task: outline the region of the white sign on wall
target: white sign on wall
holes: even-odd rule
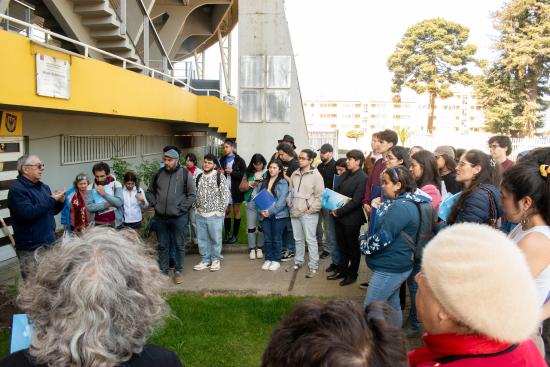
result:
[[[68,61],[37,53],[36,56],[36,75],[37,95],[65,99],[70,99],[70,65]]]

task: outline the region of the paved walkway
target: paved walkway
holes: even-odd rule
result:
[[[356,300],[362,300],[365,295],[365,290],[359,289],[359,284],[367,280],[369,273],[363,261],[361,265],[357,282],[344,287],[339,286],[339,280],[327,281],[325,269],[330,265],[330,258],[320,260],[318,275],[313,278],[306,278],[307,266],[302,267],[299,271],[292,271],[293,261],[282,262],[279,271],[266,271],[261,269],[264,259],[250,260],[245,246],[241,248],[237,247],[230,248],[223,255],[222,267],[220,271],[212,272],[208,270],[194,271],[192,267],[200,261],[199,255],[186,255],[184,265],[184,280],[182,284],[178,285],[173,284],[167,287],[167,291],[185,291],[209,294],[214,293],[227,293],[265,295],[283,295],[313,297],[350,298]]]

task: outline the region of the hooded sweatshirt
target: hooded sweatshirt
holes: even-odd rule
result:
[[[289,200],[290,216],[294,218],[300,217],[304,215],[306,210],[309,210],[311,214],[320,212],[321,206],[321,200],[324,189],[324,182],[322,177],[318,170],[309,167],[308,171],[303,172],[299,169],[295,170],[290,177],[290,189]]]

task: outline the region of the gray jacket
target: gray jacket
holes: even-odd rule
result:
[[[146,197],[151,207],[154,207],[156,214],[162,217],[176,217],[187,213],[195,201],[196,195],[196,191],[195,182],[192,175],[184,168],[178,165],[173,171],[167,171],[164,169],[159,170],[152,180],[146,192]]]

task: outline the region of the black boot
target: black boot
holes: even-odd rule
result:
[[[233,221],[233,230],[232,232],[233,234],[231,238],[228,243],[233,244],[237,242],[241,219],[234,218]]]
[[[231,218],[225,218],[224,221],[224,236],[223,243],[229,243],[230,239],[231,225]]]

